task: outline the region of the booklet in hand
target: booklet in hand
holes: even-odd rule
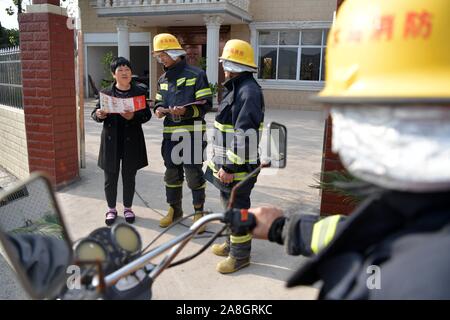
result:
[[[146,108],[146,100],[145,95],[128,98],[119,98],[110,96],[100,92],[100,103],[101,109],[109,113],[116,113],[135,112]]]

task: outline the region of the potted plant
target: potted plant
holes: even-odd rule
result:
[[[366,198],[366,197],[375,187],[355,177],[346,171],[326,171],[315,175],[315,185],[310,185],[310,187],[321,190],[321,191],[333,193],[342,197],[343,204],[347,204],[353,206],[357,205]]]
[[[114,80],[111,73],[110,68],[111,63],[115,57],[111,51],[108,51],[102,58],[101,62],[103,66],[105,76],[106,77],[102,79],[101,84],[102,89],[109,87],[114,81]]]

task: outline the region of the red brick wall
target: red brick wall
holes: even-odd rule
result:
[[[67,17],[49,13],[26,13],[19,16],[20,42],[22,57],[22,68],[24,108],[28,147],[30,172],[38,170],[48,172],[56,186],[64,185],[78,178],[78,163],[77,140],[75,86],[74,61],[74,39],[73,30],[69,30],[66,25]],[[34,3],[52,3],[52,0],[39,1],[35,0]]]
[[[322,166],[322,172],[331,171],[346,171],[342,164],[340,160],[338,155],[332,152],[331,146],[332,142],[332,121],[331,116],[327,118],[324,139],[324,144]],[[346,215],[350,214],[353,210],[354,206],[345,201],[344,197],[340,196],[335,193],[327,191],[322,191],[321,204],[321,209],[320,211],[321,215],[345,214]]]
[[[45,3],[52,4],[58,6],[59,6],[60,2],[60,0],[32,0],[33,4],[47,4]]]

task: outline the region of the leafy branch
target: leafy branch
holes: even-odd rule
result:
[[[366,185],[362,180],[360,180],[349,173],[345,171],[325,171],[314,175],[314,179],[316,184],[308,186],[317,189],[328,192],[334,193],[340,196],[344,197],[343,202],[348,204],[355,205],[361,202],[366,196],[358,191],[361,186]]]

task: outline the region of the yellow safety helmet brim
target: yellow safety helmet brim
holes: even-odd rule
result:
[[[229,59],[221,57],[220,56],[219,61],[223,60],[221,61],[229,61],[243,65],[251,67],[257,69],[257,67],[255,63],[248,63],[246,64],[241,62],[237,59],[227,58]]]

